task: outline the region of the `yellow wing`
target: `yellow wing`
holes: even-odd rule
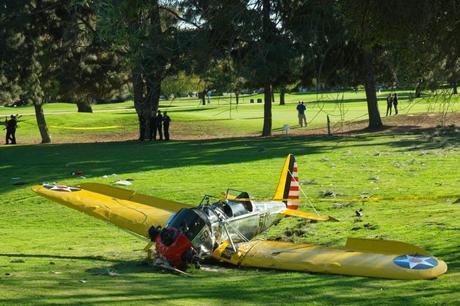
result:
[[[133,191],[96,183],[86,183],[77,187],[73,187],[50,185],[37,185],[32,188],[33,191],[44,197],[97,218],[107,221],[122,228],[143,236],[148,237],[148,231],[151,226],[164,226],[170,216],[182,208],[190,207],[188,205],[177,202],[162,199],[137,193]]]
[[[228,240],[224,242],[213,252],[212,257],[219,261],[241,266],[307,272],[326,273],[396,279],[434,279],[448,270],[445,262],[432,256],[427,252],[415,246],[401,242],[367,239],[348,238],[345,248],[330,248],[325,246],[310,244],[298,244],[289,242],[254,240],[238,244],[238,248],[235,253]],[[417,262],[425,262],[422,269],[416,269]],[[414,262],[408,263],[411,257]]]

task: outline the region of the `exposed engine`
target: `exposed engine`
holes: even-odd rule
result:
[[[271,225],[275,219],[275,214],[286,207],[282,205],[261,205],[250,200],[247,192],[241,192],[236,196],[220,201],[210,203],[210,197],[206,196],[197,208],[184,208],[178,211],[167,223],[163,229],[152,227],[149,232],[151,240],[155,242],[157,255],[176,268],[184,270],[190,263],[199,266],[199,261],[209,257],[218,246],[225,240],[230,240],[234,248],[233,242],[248,241]]]

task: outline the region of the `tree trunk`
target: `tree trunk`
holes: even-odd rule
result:
[[[280,105],[285,105],[285,89],[283,86],[280,90]]]
[[[235,95],[236,105],[240,104],[239,103],[239,91],[235,91]]]
[[[143,114],[143,118],[145,121],[145,130],[146,134],[150,139],[150,135],[152,135],[152,129],[154,128],[151,124],[153,120],[152,119],[157,117],[157,113],[159,108],[159,100],[161,88],[161,78],[155,75],[147,82],[147,96],[144,103]]]
[[[271,136],[272,122],[272,88],[269,75],[266,75],[264,85],[264,121],[262,133],[262,136]],[[262,3],[263,4],[262,11],[262,41],[264,46],[270,45],[272,38],[270,26],[270,13],[271,9],[270,4],[270,0],[263,0]],[[264,58],[264,64],[268,65],[267,55],[265,53]]]
[[[271,85],[269,84],[265,84],[264,89],[264,122],[263,127],[262,136],[269,136],[271,135],[272,125],[272,116],[271,89]]]
[[[271,96],[271,102],[274,103],[275,102],[275,98],[274,94],[273,87],[270,88]]]
[[[369,123],[369,128],[374,130],[382,128],[383,126],[379,112],[376,94],[375,80],[374,76],[374,72],[372,60],[372,55],[366,51],[364,51],[363,58],[363,65],[365,81],[365,89],[368,109]]]
[[[46,122],[42,106],[42,103],[34,103],[35,112],[37,124],[40,132],[41,138],[42,139],[41,143],[51,143],[51,139],[49,134],[48,131]]]
[[[201,93],[202,105],[206,105],[206,99],[207,91],[205,88]]]
[[[146,138],[145,129],[145,124],[142,113],[143,112],[142,107],[144,103],[144,84],[142,79],[142,75],[137,71],[133,69],[132,74],[133,93],[134,97],[134,105],[136,112],[138,116],[139,132],[139,136],[138,140],[142,141]]]
[[[159,0],[153,1],[149,12],[150,26],[150,32],[141,50],[145,58],[142,59],[142,62],[136,62],[132,72],[132,76],[134,99],[135,108],[138,115],[139,123],[139,141],[148,140],[151,136],[151,123],[158,109],[162,77],[165,67],[156,60],[160,57],[162,36],[160,20],[159,5]],[[131,48],[136,48],[139,46],[131,46]]]
[[[452,81],[451,83],[452,89],[452,91],[453,89],[452,94],[457,95],[458,93],[457,87],[457,83],[456,81]]]
[[[86,100],[80,100],[76,102],[77,106],[78,112],[92,113],[93,111],[91,105],[89,101],[85,99]]]

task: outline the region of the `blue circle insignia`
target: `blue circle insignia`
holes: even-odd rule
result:
[[[409,255],[404,255],[394,258],[393,262],[397,265],[403,268],[410,269],[420,270],[429,269],[436,267],[438,265],[438,261],[434,258],[430,256],[414,255],[415,256]]]

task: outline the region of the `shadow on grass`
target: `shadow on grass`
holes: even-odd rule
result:
[[[121,260],[111,259],[105,258],[101,256],[67,256],[63,255],[45,254],[34,254],[14,253],[0,253],[0,257],[21,258],[38,258],[57,259],[61,259],[82,260],[98,261],[111,262],[121,262]]]
[[[153,271],[153,267],[134,261],[127,261],[109,266],[91,268],[76,274],[64,274],[57,276],[43,274],[40,286],[43,290],[40,296],[28,296],[26,292],[34,286],[34,282],[12,277],[7,280],[7,285],[24,288],[25,294],[2,301],[17,304],[58,303],[123,303],[127,304],[138,303],[162,303],[185,304],[191,303],[210,304],[237,304],[241,303],[258,304],[304,304],[308,302],[318,304],[370,304],[378,298],[378,302],[383,305],[407,305],[416,304],[425,298],[436,296],[443,297],[444,301],[454,297],[454,289],[434,288],[431,281],[403,281],[381,280],[368,278],[327,275],[318,276],[314,274],[266,270],[244,269],[239,268],[218,270],[217,272],[199,271],[192,271],[192,277],[185,277],[159,271]],[[109,270],[116,272],[118,276],[111,276],[105,271]],[[87,281],[84,285],[77,281],[83,278]],[[386,293],[386,289],[391,289],[393,294]],[[331,293],[328,288],[335,288]]]
[[[2,171],[0,178],[0,192],[4,192],[15,188],[13,178],[18,178],[30,184],[39,183],[45,181],[56,181],[72,178],[71,173],[77,170],[90,174],[95,178],[106,174],[144,171],[160,169],[167,169],[187,166],[208,165],[218,165],[284,158],[289,153],[300,155],[312,155],[326,152],[332,150],[336,145],[336,139],[321,137],[300,137],[284,138],[280,137],[258,138],[245,138],[219,140],[178,141],[162,142],[141,142],[133,141],[123,142],[68,144],[44,145],[31,145],[4,147],[0,148],[0,156]],[[367,138],[363,136],[361,141],[364,146]]]
[[[236,163],[241,163],[285,157],[289,152],[298,155],[313,155],[327,153],[337,148],[340,142],[340,148],[382,145],[383,144],[406,151],[411,150],[427,150],[441,148],[447,146],[457,146],[460,140],[459,133],[455,130],[422,129],[403,133],[406,137],[400,140],[395,132],[393,139],[389,135],[359,134],[351,136],[306,136],[284,137],[248,137],[206,140],[158,142],[139,142],[135,141],[119,142],[43,145],[31,145],[4,147],[0,148],[0,157],[2,173],[0,177],[0,192],[5,192],[18,187],[13,185],[13,178],[19,178],[23,183],[34,184],[46,181],[57,181],[71,178],[71,173],[77,170],[89,173],[94,177],[115,173],[119,174],[153,170],[202,165],[220,165]]]

